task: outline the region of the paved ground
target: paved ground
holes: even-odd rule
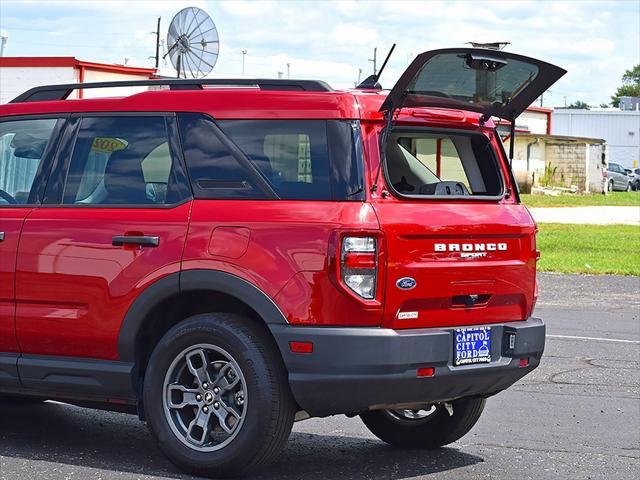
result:
[[[359,420],[340,417],[297,423],[288,447],[277,464],[256,478],[263,479],[444,479],[459,480],[485,478],[508,479],[633,479],[640,470],[640,277],[598,277],[540,274],[541,296],[536,313],[547,320],[549,337],[545,356],[541,367],[510,389],[489,400],[484,415],[470,434],[450,447],[431,452],[403,451],[386,446],[370,435]],[[49,403],[37,406],[3,407],[0,411],[0,480],[185,478],[167,462],[155,447],[145,427],[134,417]]]
[[[589,206],[585,207],[559,207],[537,208],[529,208],[532,215],[537,222],[542,223],[594,224],[617,224],[640,225],[640,207],[634,206]]]

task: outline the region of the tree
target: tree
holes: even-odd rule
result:
[[[640,64],[636,64],[632,69],[625,71],[622,77],[622,84],[611,98],[613,107],[619,107],[620,99],[621,96],[625,96],[640,97]]]
[[[589,105],[585,102],[578,100],[573,103],[567,106],[566,108],[573,109],[583,109],[588,110],[590,109]]]

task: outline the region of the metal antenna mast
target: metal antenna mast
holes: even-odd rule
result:
[[[374,54],[372,59],[368,59],[368,61],[373,62],[373,75],[377,75],[377,47],[375,47],[374,50]]]

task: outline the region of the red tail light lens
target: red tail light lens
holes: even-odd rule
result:
[[[341,272],[342,280],[346,286],[363,299],[374,299],[376,294],[377,274],[377,246],[376,239],[372,237],[354,237],[350,236],[343,238],[341,250]]]

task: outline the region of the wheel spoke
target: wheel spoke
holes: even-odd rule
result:
[[[189,405],[194,406],[199,404],[195,396],[199,394],[197,389],[190,389],[182,385],[178,384],[172,384],[167,387],[167,403],[169,408],[176,409],[181,409]],[[181,396],[181,401],[178,402],[174,401],[174,393],[178,392]]]
[[[189,370],[196,378],[198,382],[201,386],[206,383],[212,383],[207,369],[208,365],[208,358],[206,352],[202,349],[198,349],[186,354],[186,363]]]
[[[223,390],[227,391],[233,388],[240,382],[240,378],[238,374],[233,366],[230,362],[226,362],[220,369],[216,378],[213,383],[214,386],[217,386]]]
[[[211,415],[210,411],[205,413],[202,408],[200,408],[194,419],[190,423],[188,427],[186,436],[189,441],[199,446],[204,445],[209,435],[209,422]]]
[[[218,422],[220,426],[226,433],[231,434],[236,428],[239,423],[241,416],[242,415],[233,408],[234,407],[227,406],[225,402],[219,400],[219,408],[213,410],[218,419]]]

